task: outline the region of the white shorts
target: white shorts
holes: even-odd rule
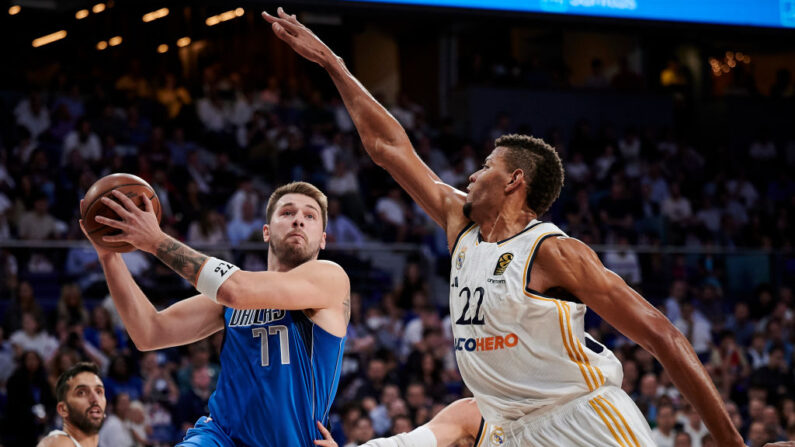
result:
[[[641,412],[625,392],[614,386],[604,386],[591,393],[549,411],[540,416],[530,415],[506,425],[499,426],[483,421],[475,443],[475,447],[644,447],[655,446],[649,426]]]

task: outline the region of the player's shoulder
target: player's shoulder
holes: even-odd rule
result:
[[[74,443],[67,435],[63,434],[53,434],[42,439],[37,445],[37,447],[74,447]]]
[[[545,239],[543,244],[538,247],[537,262],[546,264],[550,263],[554,264],[559,263],[565,264],[589,258],[595,255],[593,251],[588,245],[576,238],[568,236],[564,234],[554,234]]]

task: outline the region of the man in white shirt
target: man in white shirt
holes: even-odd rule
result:
[[[51,122],[47,108],[43,106],[43,101],[38,93],[32,93],[28,98],[21,101],[14,110],[17,124],[26,128],[31,134],[34,141],[50,127]]]
[[[652,431],[652,437],[658,447],[674,447],[675,434],[674,427],[676,420],[673,406],[669,404],[663,404],[658,407],[657,419],[656,420],[657,426]]]
[[[697,312],[691,302],[683,302],[681,310],[681,317],[673,323],[688,339],[701,360],[705,361],[710,353],[711,341],[711,325],[707,319]]]
[[[75,151],[79,152],[83,160],[90,162],[98,161],[102,156],[102,147],[99,137],[92,131],[90,121],[84,118],[78,122],[75,129],[67,134],[64,141],[61,163],[62,166],[66,165],[72,152]]]
[[[57,340],[45,331],[41,330],[40,325],[33,313],[27,312],[22,314],[22,329],[13,333],[9,340],[18,358],[24,351],[35,351],[44,361],[48,360],[57,349],[59,345]]]

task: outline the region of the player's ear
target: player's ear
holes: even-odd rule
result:
[[[325,230],[322,234],[320,242],[320,249],[325,249],[326,245],[327,232],[326,234]]]
[[[66,418],[68,415],[68,410],[66,407],[66,403],[64,402],[58,402],[56,406],[56,410],[59,415],[60,415],[62,419]]]
[[[509,193],[524,185],[524,172],[520,169],[515,169],[511,174],[507,184],[506,183],[505,192]]]
[[[262,232],[263,230],[263,239],[265,242],[269,242],[270,238],[270,234],[269,225],[267,224],[266,223],[263,227]]]

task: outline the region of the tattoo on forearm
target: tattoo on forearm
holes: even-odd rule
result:
[[[201,267],[207,258],[207,256],[170,237],[164,240],[157,248],[156,255],[161,261],[192,284],[196,284],[197,278]]]
[[[351,311],[351,302],[350,293],[346,298],[343,304],[344,306],[344,312],[346,323],[347,325],[350,321]]]

